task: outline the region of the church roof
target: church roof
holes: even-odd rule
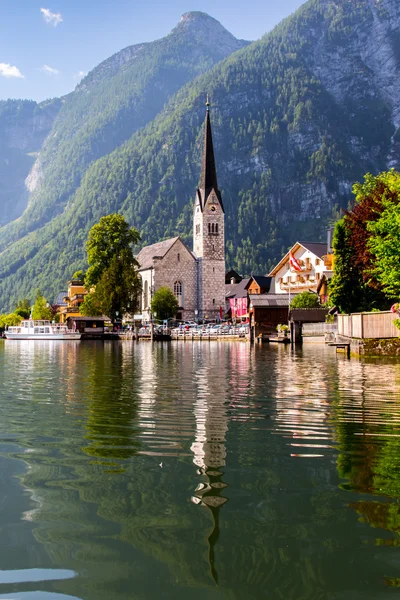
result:
[[[201,208],[203,209],[211,192],[214,190],[223,211],[224,213],[224,209],[220,192],[218,188],[217,177],[214,153],[211,128],[209,106],[207,102],[204,138],[202,165],[199,188],[202,193],[202,200],[203,200]]]
[[[181,243],[193,257],[195,260],[195,257],[190,250],[179,237],[171,238],[142,248],[136,258],[139,264],[139,271],[148,269],[152,267],[154,258],[163,258],[175,243],[179,240]]]
[[[158,257],[163,258],[173,245],[180,237],[174,237],[142,248],[136,258],[140,265],[139,270],[147,269],[153,266],[153,261],[154,257]]]

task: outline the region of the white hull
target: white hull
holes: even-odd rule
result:
[[[6,339],[31,340],[61,340],[65,341],[76,340],[81,340],[81,333],[61,334],[50,334],[39,334],[11,333],[5,332]]]

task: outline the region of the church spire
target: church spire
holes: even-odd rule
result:
[[[204,140],[202,165],[199,189],[202,195],[203,203],[203,209],[212,190],[213,189],[222,207],[222,202],[220,193],[218,189],[217,177],[214,154],[210,118],[210,102],[207,94]]]

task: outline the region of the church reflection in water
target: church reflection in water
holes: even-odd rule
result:
[[[228,418],[225,403],[225,389],[226,379],[224,375],[224,364],[218,364],[218,376],[210,372],[210,366],[204,366],[196,372],[197,395],[194,405],[195,427],[195,439],[190,448],[193,453],[193,462],[198,468],[196,472],[200,479],[190,500],[195,504],[207,508],[212,516],[212,527],[207,538],[208,544],[208,559],[213,579],[218,584],[218,576],[215,563],[215,548],[220,535],[219,518],[220,509],[228,500],[224,493],[227,484],[223,481],[224,469],[226,465],[226,436],[228,429]]]

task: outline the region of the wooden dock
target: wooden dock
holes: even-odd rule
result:
[[[344,342],[330,342],[329,341],[328,346],[331,346],[336,347],[336,351],[338,351],[338,349],[343,350],[345,351],[347,358],[350,358],[350,343]]]

